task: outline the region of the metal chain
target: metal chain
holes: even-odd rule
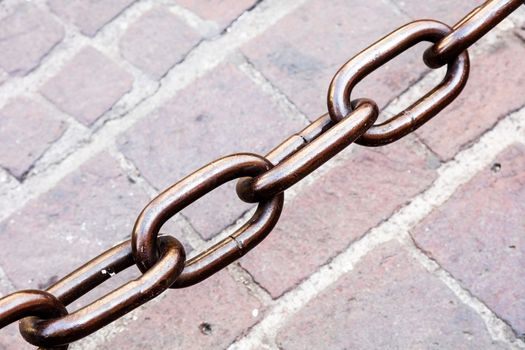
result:
[[[194,172],[162,192],[143,209],[134,226],[131,239],[112,248],[73,272],[44,291],[30,290],[16,292],[0,299],[0,329],[20,319],[20,333],[29,343],[43,348],[66,349],[70,343],[87,336],[155,297],[169,288],[184,288],[202,281],[238,259],[258,244],[270,233],[277,222],[283,208],[284,192],[353,142],[366,146],[380,146],[396,141],[420,127],[453,101],[465,86],[469,73],[469,57],[466,49],[520,6],[524,0],[489,0],[471,12],[452,28],[435,20],[420,20],[409,23],[387,35],[355,56],[342,66],[333,78],[328,91],[328,112],[301,131],[291,136],[263,157],[255,154],[241,153],[223,157]],[[184,249],[178,240],[170,236],[159,236],[160,228],[178,212],[219,186],[234,179],[238,179],[236,191],[242,201],[259,204],[253,217],[233,234],[188,261]],[[435,68],[447,65],[447,72],[440,84],[403,111],[384,122],[375,125],[379,112],[376,104],[370,99],[351,100],[352,89],[370,73],[421,41],[428,41],[433,44],[424,52],[423,60],[428,67]],[[115,274],[135,264],[142,270],[142,275],[92,303],[69,315],[65,307]]]

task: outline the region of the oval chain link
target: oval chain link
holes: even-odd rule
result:
[[[29,317],[22,320],[20,324],[20,331],[25,340],[34,345],[45,347],[63,346],[89,335],[148,301],[154,298],[170,287],[181,272],[184,266],[185,252],[179,241],[170,236],[163,236],[159,241],[159,249],[161,253],[161,257],[153,267],[136,279],[127,283],[86,306],[72,313],[51,319],[36,317]],[[97,286],[115,274],[134,264],[131,248],[130,241],[126,241],[109,250],[86,264],[49,288],[47,292],[53,292],[58,299],[67,304],[77,299]]]
[[[229,181],[246,176],[252,177],[263,173],[272,168],[272,164],[265,158],[252,154],[243,154],[239,153],[221,158],[201,168],[164,191],[148,204],[140,214],[135,224],[132,235],[132,244],[134,257],[138,267],[145,273],[157,260],[156,241],[159,231],[164,224],[181,210],[214,189]],[[236,260],[258,244],[274,227],[281,213],[285,196],[281,194],[260,202],[256,212],[248,222],[231,235],[187,262],[183,272],[172,288],[178,288],[187,286],[201,281]]]
[[[328,95],[328,113],[320,117],[300,132],[288,138],[264,157],[246,153],[240,153],[219,159],[205,166],[173,185],[148,204],[138,217],[130,240],[120,244],[87,263],[44,291],[29,290],[16,292],[0,299],[0,329],[20,319],[20,330],[24,338],[34,345],[57,349],[67,349],[69,343],[87,336],[161,293],[168,288],[183,288],[204,280],[245,254],[263,240],[275,226],[282,211],[284,199],[283,191],[299,181],[354,141],[362,145],[377,146],[392,142],[415,130],[448,105],[462,90],[468,78],[469,62],[466,49],[521,5],[524,0],[490,0],[472,11],[452,28],[440,22],[429,20],[415,21],[398,29],[363,51],[345,64],[333,78]],[[238,178],[237,193],[243,201],[260,203],[252,218],[234,233],[193,258],[185,261],[185,252],[179,241],[169,236],[158,236],[162,226],[181,210],[224,183]],[[432,68],[448,65],[445,77],[439,85],[402,112],[381,124],[373,125],[379,115],[374,101],[363,99],[351,102],[351,93],[356,84],[377,68],[421,41],[429,41],[434,44],[426,50],[423,58],[426,65]],[[141,276],[69,315],[65,307],[98,286],[113,275],[135,264],[143,271]]]
[[[354,87],[369,74],[403,52],[420,42],[425,41],[436,42],[451,32],[451,28],[440,22],[429,20],[423,20],[410,23],[387,35],[355,56],[342,66],[333,79],[330,85],[328,95],[328,108],[331,118],[336,122],[342,119],[352,111],[351,100],[351,94]],[[379,125],[374,125],[359,138],[356,143],[367,146],[379,146],[393,142],[414,131],[437,114],[459,95],[466,83],[469,71],[469,61],[467,52],[463,52],[448,65],[447,73],[440,84],[403,111]]]
[[[345,119],[329,128],[309,142],[303,144],[301,148],[286,156],[280,156],[283,160],[272,169],[254,178],[245,178],[240,180],[237,185],[237,192],[239,197],[246,202],[256,202],[273,196],[284,191],[298,182],[334,156],[363,134],[376,121],[378,114],[377,104],[370,100],[363,99],[355,101],[355,108]],[[305,128],[299,135],[311,132],[310,128]]]
[[[58,300],[58,298],[49,292],[37,290],[27,290],[15,292],[0,299],[0,329],[12,323],[25,318],[34,316],[43,319],[53,319],[67,315],[67,311],[63,303]],[[63,346],[53,347],[54,350],[64,350],[68,348],[68,344]]]
[[[453,31],[448,34],[426,50],[424,54],[424,61],[430,68],[438,68],[452,61],[499,23],[507,17],[521,5],[525,3],[525,0],[490,0],[475,9],[468,14],[453,27]]]

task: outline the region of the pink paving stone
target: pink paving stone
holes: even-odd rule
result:
[[[167,349],[224,349],[259,320],[263,312],[260,302],[248,293],[242,284],[236,283],[228,273],[220,272],[204,282],[186,289],[178,290],[168,290],[165,295],[160,301],[147,304],[135,320],[129,322],[126,327],[113,338],[99,345],[97,349],[127,349],[132,350],[160,348]],[[211,328],[206,330],[206,324]]]
[[[119,140],[120,148],[137,166],[146,179],[159,189],[163,189],[209,162],[226,155],[241,152],[264,154],[292,133],[301,129],[302,125],[281,112],[275,102],[261,91],[247,76],[232,65],[226,63],[198,80],[137,125]],[[235,194],[234,183],[230,183],[216,190],[183,211],[192,224],[203,237],[209,238],[233,221],[250,206],[240,201]]]
[[[77,170],[63,179],[50,191],[31,201],[22,209],[0,223],[0,245],[4,251],[0,258],[0,264],[17,289],[42,288],[101,253],[106,249],[128,238],[135,220],[142,207],[148,202],[148,197],[139,186],[129,181],[121,171],[117,162],[105,153],[96,156]]]
[[[165,8],[155,8],[142,16],[138,21],[131,25],[121,40],[120,45],[121,52],[124,57],[133,64],[156,79],[160,78],[172,67],[178,62],[183,59],[188,51],[200,41],[200,35],[176,16]]]
[[[520,337],[525,337],[525,278],[523,274],[525,267],[525,146],[516,144],[503,151],[494,161],[494,166],[486,168],[468,183],[459,189],[445,204],[438,208],[414,230],[413,235],[418,245],[423,249],[445,269],[461,282],[463,286],[480,299],[500,317],[508,322]]]
[[[299,311],[279,333],[277,337],[278,348],[288,350],[301,349],[506,349],[504,344],[492,341],[480,316],[469,307],[463,304],[443,283],[423,269],[400,244],[391,242],[378,247],[361,260],[354,269],[345,275],[331,287],[315,298]]]
[[[48,2],[53,12],[57,13],[61,17],[74,23],[85,34],[92,37],[97,33],[97,31],[112,20],[126,8],[135,1],[133,0],[113,0],[109,1],[91,0],[49,0]]]
[[[426,144],[444,160],[449,160],[459,151],[470,144],[488,130],[493,127],[498,120],[513,111],[525,105],[525,95],[515,92],[525,85],[525,67],[522,62],[525,55],[525,47],[516,39],[509,35],[507,40],[502,40],[488,51],[472,59],[470,77],[466,87],[460,96],[446,109],[423,127],[416,132]]]
[[[2,329],[0,333],[0,349],[5,350],[24,350],[35,349],[24,341],[18,330],[18,322],[16,322]]]
[[[67,63],[57,75],[52,78],[41,88],[40,92],[60,109],[73,116],[85,125],[90,125],[106,112],[125,94],[131,90],[133,82],[132,76],[96,49],[88,46],[81,50],[71,61]]]
[[[369,230],[392,215],[394,211],[406,203],[414,196],[426,188],[436,177],[434,166],[435,160],[423,153],[420,146],[405,139],[390,146],[374,149],[358,147],[347,161],[332,169],[313,184],[298,194],[285,208],[277,226],[267,239],[241,260],[241,264],[252,274],[257,282],[269,291],[273,297],[278,297],[292,288]]]
[[[28,350],[34,348],[25,342],[18,330],[18,322],[16,322],[2,329],[0,333],[0,349],[5,350]]]
[[[394,0],[393,2],[405,13],[407,13],[411,18],[416,19],[428,18],[441,21],[451,26],[453,25],[461,19],[476,7],[484,2],[483,0],[443,0],[430,2],[418,0]]]
[[[217,22],[221,30],[228,25],[245,11],[253,7],[257,2],[257,0],[209,0],[205,1],[199,0],[178,0],[176,3],[194,12],[203,19]]]
[[[271,82],[288,96],[309,118],[313,119],[326,111],[326,96],[331,78],[345,62],[372,43],[410,20],[387,2],[379,0],[364,1],[354,0],[340,0],[332,1],[312,0],[282,19],[263,34],[241,49],[249,59]],[[366,78],[357,86],[353,97],[365,97],[372,98],[381,106],[402,92],[420,77],[422,73],[427,70],[421,59],[422,48],[418,47],[396,58],[386,65]]]
[[[61,121],[54,117],[50,110],[39,103],[27,98],[19,97],[11,101],[0,110],[0,145],[2,149],[0,153],[0,165],[16,177],[20,179],[45,152],[53,142],[60,138],[67,126]]]
[[[0,20],[0,66],[7,72],[13,75],[24,75],[38,66],[43,58],[49,53],[54,46],[61,42],[64,37],[64,32],[63,27],[48,14],[29,4],[17,6],[12,14]]]

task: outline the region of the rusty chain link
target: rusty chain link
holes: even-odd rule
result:
[[[284,191],[298,182],[353,142],[366,146],[380,146],[396,141],[417,129],[450,104],[460,93],[466,84],[469,73],[469,58],[466,49],[520,6],[524,0],[489,0],[471,12],[452,28],[435,20],[420,20],[409,23],[387,35],[352,58],[339,69],[329,86],[327,102],[329,111],[301,131],[291,136],[263,157],[255,154],[239,153],[221,158],[199,169],[162,192],[143,209],[134,226],[131,239],[112,248],[73,272],[44,291],[30,290],[16,292],[0,299],[0,329],[20,319],[20,333],[31,344],[48,349],[67,349],[68,344],[87,336],[155,297],[169,288],[184,288],[200,282],[240,258],[264,239],[277,223],[283,207]],[[178,240],[170,236],[158,236],[162,226],[181,210],[221,185],[237,178],[237,194],[242,201],[259,204],[254,215],[233,234],[188,261],[184,249]],[[368,99],[351,100],[352,89],[370,73],[421,41],[428,41],[433,44],[424,52],[423,61],[429,68],[437,68],[447,65],[447,71],[441,83],[402,112],[382,123],[375,125],[379,112],[375,103]],[[93,289],[112,276],[134,264],[138,266],[143,275],[69,315],[65,307]]]
[[[524,3],[524,0],[496,0],[486,2],[469,13],[453,27],[453,31],[447,35],[434,45],[428,48],[424,54],[424,60],[427,65],[432,68],[440,67],[451,61],[461,53],[467,49],[489,31]]]
[[[359,81],[388,61],[421,41],[428,41],[436,43],[450,33],[452,29],[440,22],[431,20],[419,20],[403,26],[364,50],[346,63],[335,75],[330,85],[328,95],[328,110],[334,122],[339,122],[353,110],[350,104],[350,95],[352,90]],[[397,140],[418,128],[443,109],[458,96],[467,82],[469,71],[469,60],[467,52],[463,51],[449,62],[446,75],[440,84],[409,107],[390,119],[378,125],[374,125],[361,135],[356,142],[366,146],[377,146],[384,145]]]

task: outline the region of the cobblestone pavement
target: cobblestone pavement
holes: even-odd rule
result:
[[[452,24],[480,1],[468,0],[285,0],[141,0],[32,0],[4,0],[0,4],[0,295],[17,289],[42,288],[128,236],[139,210],[159,191],[210,160],[236,151],[263,153],[325,111],[328,83],[339,66],[368,44],[414,18],[433,18]],[[524,6],[471,49],[471,78],[462,95],[438,116],[415,133],[390,146],[372,149],[353,145],[287,193],[285,210],[273,234],[251,253],[203,283],[184,290],[171,290],[75,345],[71,349],[499,349],[525,348],[525,69],[525,10]],[[234,223],[252,208],[237,199],[231,183],[184,210],[162,229],[181,239],[189,251],[199,251],[230,232]],[[420,45],[397,58],[361,83],[356,94],[375,99],[388,116],[434,87],[444,72],[425,69]],[[28,349],[13,325],[0,332],[0,349]],[[134,268],[72,306],[77,307],[137,275]]]

